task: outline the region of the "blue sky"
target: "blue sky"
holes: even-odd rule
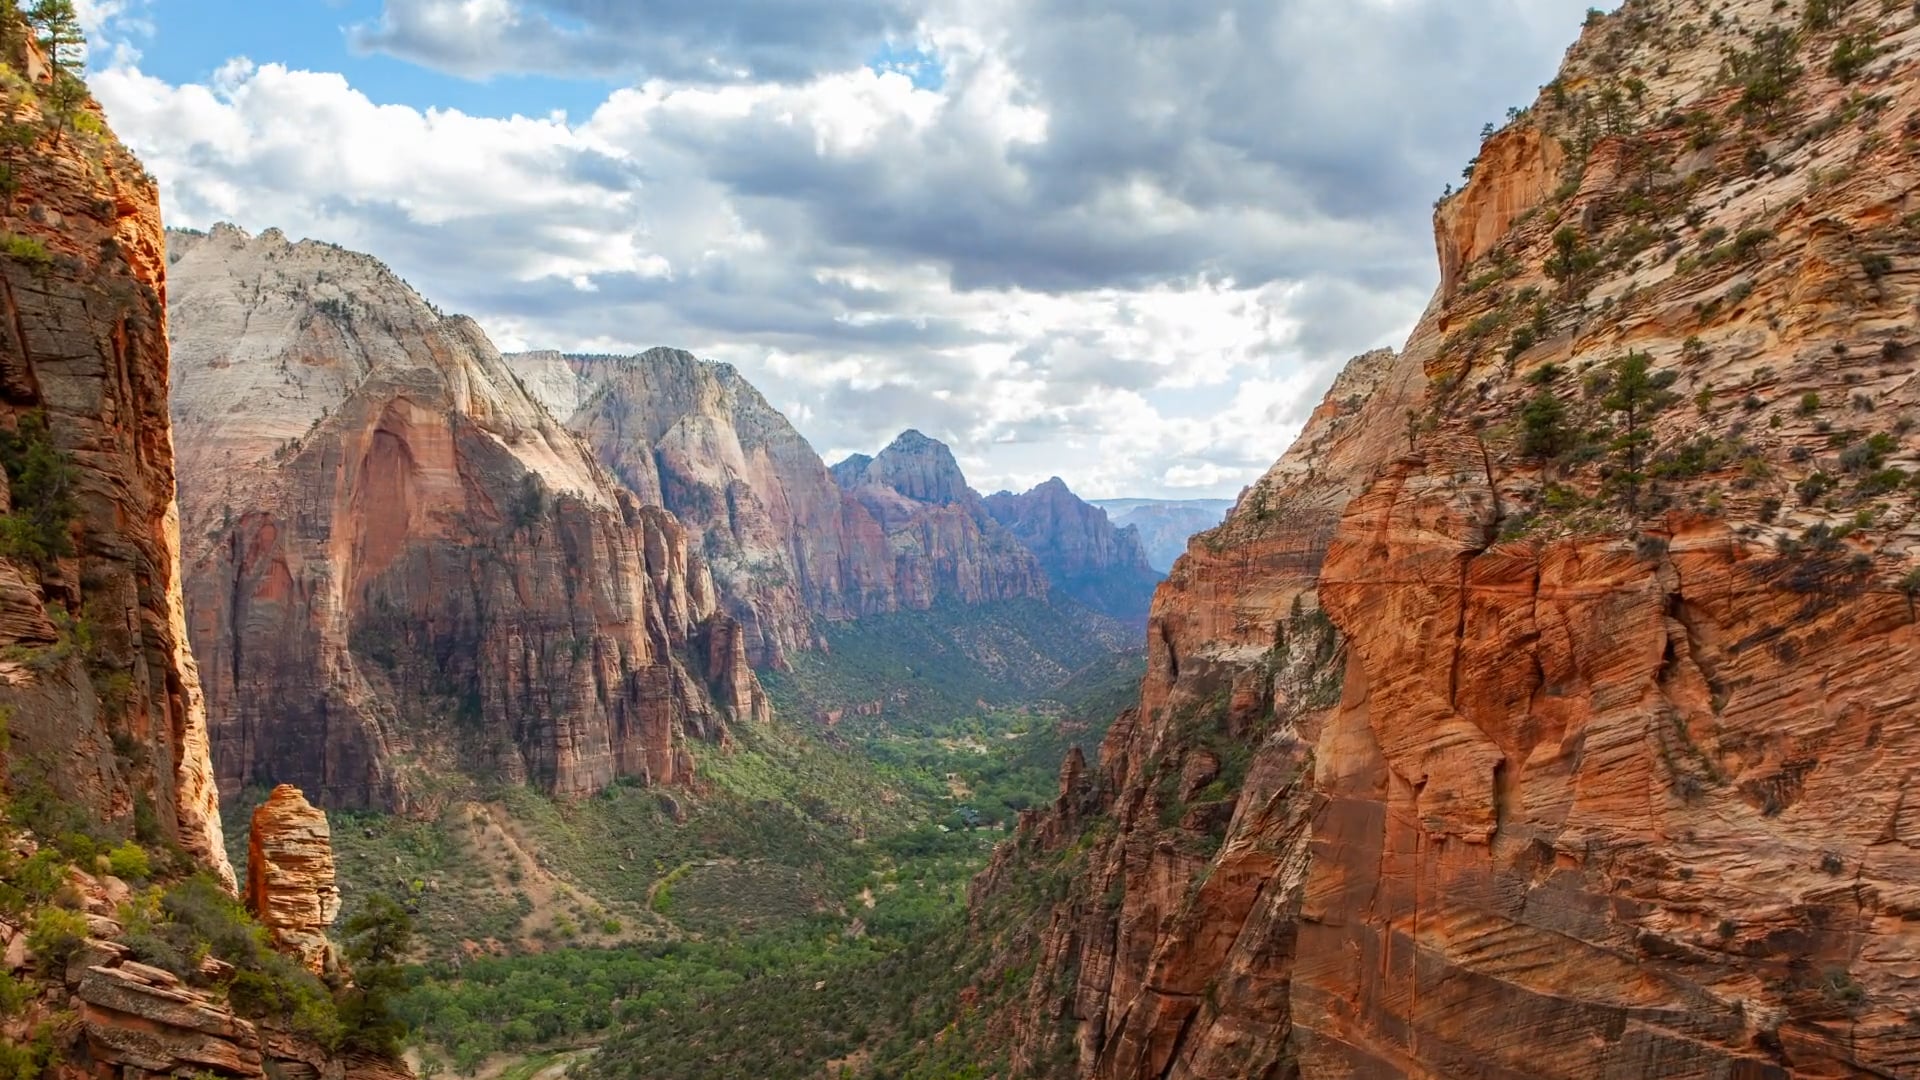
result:
[[[168,223],[203,228],[220,221],[333,242],[379,256],[441,308],[473,315],[501,347],[631,352],[666,344],[737,365],[828,458],[877,449],[910,426],[948,442],[978,487],[1023,489],[1058,474],[1085,496],[1232,497],[1280,455],[1348,356],[1404,337],[1435,285],[1430,203],[1475,149],[1480,124],[1532,99],[1578,31],[1586,0],[677,0],[81,0],[94,34],[93,88],[115,128],[160,180]]]
[[[378,20],[383,4],[378,0],[151,0],[140,13],[152,26],[153,34],[136,36],[144,71],[177,84],[204,82],[236,55],[316,71],[338,72],[375,102],[455,109],[481,116],[546,115],[558,109],[582,117],[603,101],[621,80],[586,74],[565,78],[513,73],[480,80],[442,73],[386,54],[349,47],[348,28]]]

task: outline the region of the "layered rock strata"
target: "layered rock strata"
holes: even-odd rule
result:
[[[326,932],[340,913],[341,897],[335,874],[330,827],[325,815],[309,803],[297,787],[280,784],[251,815],[245,895],[246,906],[271,935],[277,949],[298,957],[312,971],[323,974],[336,966],[337,958]]]
[[[48,114],[55,73],[29,42],[10,64],[19,76],[0,89],[10,127],[25,137],[4,154],[9,194],[0,213],[0,445],[6,468],[0,500],[0,708],[7,734],[0,753],[13,784],[47,784],[63,801],[84,807],[94,825],[176,842],[228,882],[199,676],[188,647],[181,587],[171,428],[165,405],[169,389],[164,243],[155,182],[105,128],[97,105],[85,99],[68,114]]]
[[[180,386],[173,408],[182,440],[192,634],[206,671],[216,769],[223,789],[291,781],[327,807],[405,807],[417,774],[469,769],[571,795],[592,793],[620,776],[673,785],[691,777],[687,739],[723,741],[729,719],[767,717],[765,694],[731,660],[741,637],[719,605],[710,573],[671,513],[638,504],[524,388],[471,319],[443,316],[375,260],[320,243],[219,227],[208,235],[174,234],[171,248]]]
[[[1443,286],[1403,352],[1356,360],[1280,465],[1182,559],[1156,599],[1142,702],[1115,727],[1091,776],[1070,767],[1059,805],[1030,819],[975,887],[976,933],[1040,962],[1032,986],[997,1014],[1018,1074],[1120,1077],[1897,1077],[1920,1072],[1920,862],[1908,791],[1920,746],[1913,593],[1920,402],[1912,312],[1920,297],[1919,34],[1912,11],[1886,4],[1634,1],[1593,17],[1542,98],[1487,141],[1470,184],[1435,214]],[[1057,873],[1065,899],[1025,913],[1013,898],[1035,874]]]

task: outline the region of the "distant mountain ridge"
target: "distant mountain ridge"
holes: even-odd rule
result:
[[[818,646],[815,617],[831,621],[930,608],[940,603],[979,604],[1049,595],[1046,536],[1015,537],[971,486],[948,446],[911,428],[875,455],[855,454],[829,468],[785,417],[731,366],[675,349],[657,348],[626,356],[527,352],[506,357],[521,384],[591,445],[598,459],[643,501],[667,507],[697,534],[729,613],[741,622],[755,665],[783,667],[794,651]],[[1127,623],[1141,622],[1152,590],[1134,581],[1116,594],[1127,599],[1088,604]],[[1089,592],[1077,582],[1069,594]]]
[[[1174,562],[1184,553],[1191,537],[1219,525],[1234,506],[1234,501],[1222,499],[1162,500],[1134,498],[1092,500],[1107,512],[1117,525],[1137,528],[1151,566],[1163,574],[1171,570]]]
[[[1150,565],[1138,528],[1114,524],[1105,510],[1078,498],[1058,476],[1021,494],[1002,491],[986,498],[988,512],[1036,555],[1054,587],[1086,605],[1144,630],[1153,593],[1163,575]]]

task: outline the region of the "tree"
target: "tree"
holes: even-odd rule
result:
[[[1545,272],[1556,281],[1571,290],[1585,274],[1598,264],[1599,256],[1585,246],[1581,232],[1573,226],[1564,226],[1553,234],[1554,254],[1548,257],[1544,265]]]
[[[1549,386],[1541,385],[1521,411],[1522,429],[1521,450],[1527,457],[1550,462],[1572,448],[1572,432],[1566,422],[1566,410],[1564,404]]]
[[[78,67],[84,60],[85,39],[72,0],[34,0],[26,15],[27,24],[34,30],[39,43],[53,65],[62,72]]]
[[[1729,80],[1743,88],[1739,109],[1750,120],[1770,121],[1791,95],[1793,86],[1803,72],[1796,59],[1799,44],[1797,34],[1780,27],[1772,27],[1757,35],[1752,50],[1730,52],[1725,63]]]
[[[63,131],[68,128],[88,100],[90,95],[85,83],[78,76],[64,72],[56,72],[46,98],[48,115],[55,121],[56,128]]]
[[[1646,449],[1652,442],[1652,433],[1646,425],[1678,397],[1668,389],[1678,377],[1674,371],[1652,372],[1650,356],[1644,352],[1632,351],[1611,365],[1611,388],[1602,402],[1602,407],[1621,416],[1622,429],[1611,444],[1620,464],[1614,478],[1626,489],[1626,509],[1631,512],[1637,511],[1639,485],[1643,481]]]
[[[408,1026],[391,1011],[392,998],[405,988],[405,975],[401,963],[412,940],[412,919],[400,904],[382,893],[371,897],[365,909],[347,921],[345,927],[347,956],[354,980],[338,997],[338,1012],[348,1046],[390,1056],[397,1055]]]

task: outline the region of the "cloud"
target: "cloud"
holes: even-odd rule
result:
[[[794,0],[736,0],[723,4],[690,0],[388,0],[378,19],[352,27],[349,38],[358,49],[383,52],[472,78],[525,73],[666,78],[693,82],[800,81],[826,70],[859,65],[888,39],[911,29],[916,19],[901,0],[835,0],[811,3]]]
[[[444,308],[474,313],[503,346],[627,351],[665,343],[734,363],[774,401],[794,405],[822,453],[875,449],[910,425],[951,441],[964,460],[983,462],[977,485],[1022,489],[1057,473],[1088,495],[1231,493],[1278,457],[1346,356],[1402,337],[1433,288],[1429,201],[1471,152],[1479,125],[1547,80],[1585,5],[1562,0],[1361,0],[1338,6],[1291,0],[926,0],[914,10],[884,1],[754,0],[769,22],[715,21],[693,2],[632,5],[603,0],[389,0],[381,24],[359,30],[359,42],[469,74],[588,71],[602,62],[581,34],[623,44],[645,73],[584,117],[491,117],[371,101],[341,76],[237,59],[204,84],[169,85],[123,57],[92,80],[115,126],[161,179],[168,221],[201,227],[222,219],[322,238],[378,255]],[[545,49],[570,43],[587,49],[568,66]],[[682,71],[653,55],[680,40]],[[904,41],[870,66],[876,40]]]

